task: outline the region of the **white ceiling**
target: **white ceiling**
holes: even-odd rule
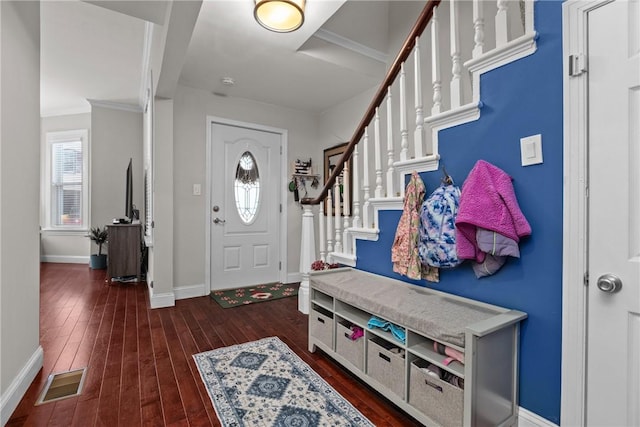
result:
[[[389,45],[389,12],[394,2],[380,1],[307,0],[306,21],[300,30],[287,34],[268,32],[253,20],[253,0],[214,0],[201,2],[167,1],[118,1],[114,0],[88,1],[66,0],[62,1],[42,1],[41,7],[41,108],[43,116],[89,111],[87,99],[140,105],[142,76],[149,44],[146,40],[152,24],[154,33],[167,34],[160,84],[167,91],[178,82],[223,96],[240,97],[291,108],[315,112],[321,111],[379,84],[386,70]],[[221,84],[222,77],[232,77],[236,84],[231,87]],[[184,8],[190,5],[192,13],[178,14],[176,5]]]

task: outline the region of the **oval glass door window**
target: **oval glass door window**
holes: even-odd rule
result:
[[[255,158],[250,152],[246,151],[241,156],[236,168],[235,181],[235,198],[237,211],[242,221],[246,224],[252,223],[256,218],[260,202],[260,178],[257,164]]]

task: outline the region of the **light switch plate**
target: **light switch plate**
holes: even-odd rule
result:
[[[521,157],[521,162],[522,166],[526,166],[543,163],[542,148],[542,143],[541,134],[525,137],[520,139]]]
[[[201,194],[201,184],[193,184],[193,195],[196,196],[200,196]]]

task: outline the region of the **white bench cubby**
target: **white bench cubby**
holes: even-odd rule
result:
[[[310,286],[309,350],[313,352],[319,348],[420,422],[429,426],[509,426],[517,424],[518,393],[518,355],[520,322],[527,317],[525,313],[456,296],[351,268],[342,268],[311,273]],[[405,342],[400,341],[388,330],[367,326],[372,315],[392,323],[404,332]],[[452,361],[435,349],[434,342],[464,354],[464,364],[456,360]],[[352,325],[364,329],[364,336],[356,340],[351,339]],[[427,372],[428,368],[441,371],[441,379]]]

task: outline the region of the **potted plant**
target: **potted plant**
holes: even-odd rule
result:
[[[92,254],[90,257],[90,269],[102,269],[106,268],[107,264],[107,255],[102,253],[102,248],[103,244],[107,243],[108,237],[108,232],[106,227],[102,229],[99,227],[91,227],[88,237],[98,245],[98,254]]]

